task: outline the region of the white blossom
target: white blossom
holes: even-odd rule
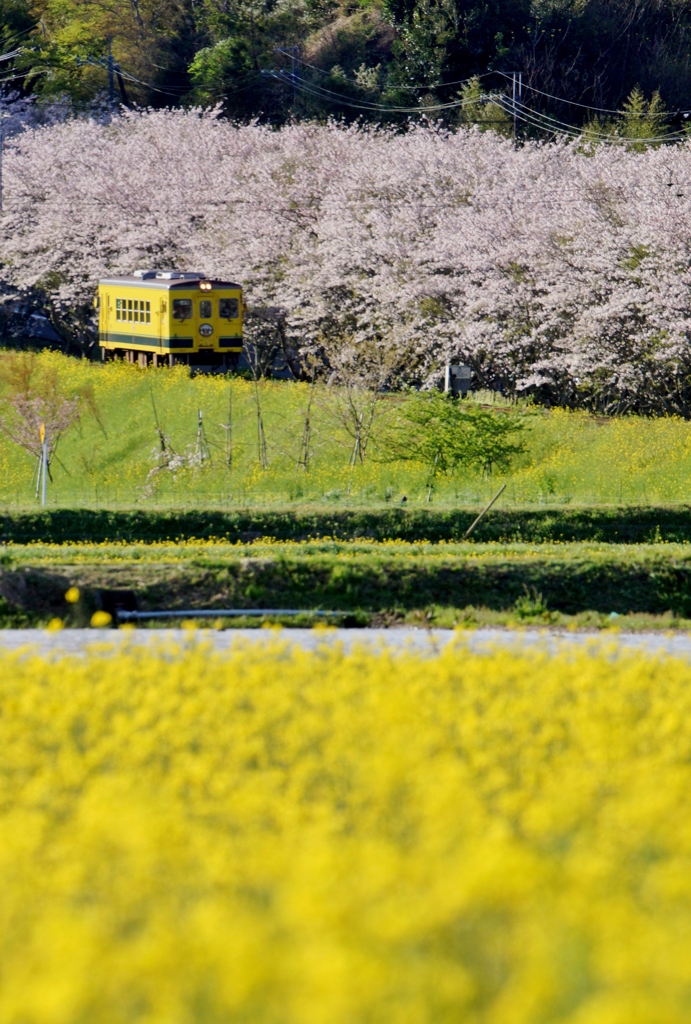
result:
[[[576,143],[525,144],[516,150],[509,140],[473,130],[447,131],[431,123],[400,132],[365,126],[294,124],[277,131],[259,124],[233,125],[210,110],[127,112],[109,122],[79,118],[25,129],[8,140],[4,164],[5,202],[0,243],[0,273],[9,286],[44,291],[58,314],[91,303],[98,278],[152,266],[192,269],[241,283],[252,311],[271,310],[271,318],[256,316],[259,325],[282,318],[282,334],[297,351],[329,357],[339,346],[380,343],[399,352],[399,373],[427,384],[436,382],[446,361],[469,361],[479,384],[556,403],[605,409],[691,414],[691,142],[637,153],[617,145],[586,151]]]

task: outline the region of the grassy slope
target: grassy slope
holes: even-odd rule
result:
[[[268,445],[269,469],[264,473],[257,462],[256,419],[252,385],[246,381],[199,377],[190,379],[185,368],[143,371],[123,364],[94,365],[45,352],[40,358],[56,362],[65,381],[74,385],[92,383],[104,431],[88,413],[61,443],[48,501],[60,506],[133,507],[254,507],[260,506],[393,507],[406,495],[408,508],[426,507],[426,469],[408,464],[387,465],[377,460],[375,447],[364,466],[348,470],[349,439],[337,422],[328,390],[318,396],[313,419],[313,455],[310,473],[298,468],[307,386],[283,382],[262,383],[260,391]],[[691,424],[673,419],[651,421],[634,418],[607,421],[582,414],[540,411],[529,417],[528,450],[508,476],[494,475],[489,481],[472,472],[438,482],[431,507],[474,506],[488,499],[502,482],[508,483],[502,502],[504,509],[529,505],[565,506],[600,503],[644,505],[685,501],[691,497]],[[197,432],[197,411],[202,410],[213,462],[202,469],[159,474],[146,486],[157,443],[151,399],[152,390],[163,427],[176,451],[193,450]],[[33,460],[4,436],[0,440],[0,502],[9,509],[36,507],[32,489]],[[221,424],[228,422],[228,399],[232,390],[233,466],[225,466],[225,432]],[[382,418],[401,398],[390,395],[381,402]]]
[[[543,545],[356,543],[325,542],[300,544],[186,544],[75,546],[9,546],[3,557],[0,586],[6,625],[67,614],[63,596],[68,586],[78,585],[85,594],[82,621],[94,606],[96,589],[134,589],[142,608],[275,607],[332,608],[359,614],[358,621],[414,621],[420,617],[441,623],[489,620],[463,609],[485,608],[493,621],[521,618],[527,621],[559,622],[563,615],[595,614],[594,625],[612,613],[691,617],[691,545],[666,544],[617,546],[584,544]]]

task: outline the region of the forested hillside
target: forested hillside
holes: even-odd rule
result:
[[[102,0],[0,0],[0,89],[16,88],[48,98],[67,95],[84,104],[111,91],[118,103],[154,105],[223,102],[225,113],[241,119],[257,117],[280,123],[291,117],[340,116],[399,122],[421,109],[452,123],[479,121],[505,131],[513,130],[511,100],[514,72],[521,72],[523,107],[518,107],[517,131],[534,135],[598,120],[611,129],[635,86],[643,93],[629,103],[629,124],[649,121],[642,137],[683,129],[691,102],[691,3],[687,0],[494,0],[368,0],[339,4],[331,0]],[[110,83],[107,65],[110,38],[114,65]],[[487,95],[500,99],[492,105],[482,101]]]

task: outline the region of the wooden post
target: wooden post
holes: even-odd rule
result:
[[[48,459],[48,441],[46,428],[43,422],[40,428],[40,438],[42,445],[42,460],[41,470],[42,474],[41,483],[41,505],[45,508],[47,501],[47,481]]]
[[[480,513],[465,533],[463,537],[468,538],[472,532],[483,517],[490,509],[506,488],[506,484],[504,484],[488,504]]]

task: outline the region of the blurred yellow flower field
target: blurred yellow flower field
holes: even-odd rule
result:
[[[226,1024],[404,1024],[451,1021],[478,1024],[681,1024],[688,1021],[691,994],[691,667],[682,661],[594,652],[470,654],[461,644],[438,656],[296,651],[277,639],[273,645],[218,656],[200,646],[64,658],[0,657],[0,712],[0,1019],[6,1024]]]

